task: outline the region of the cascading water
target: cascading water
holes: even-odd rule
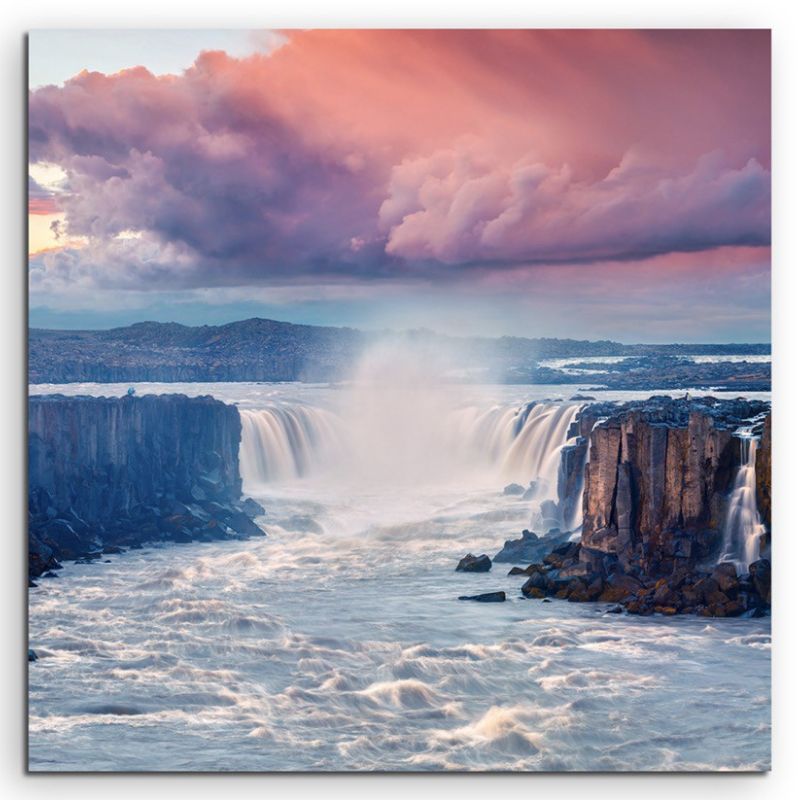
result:
[[[325,461],[328,456],[335,452],[340,442],[339,420],[333,414],[325,409],[298,405],[288,406],[278,406],[261,410],[240,410],[242,425],[242,435],[240,449],[240,470],[245,487],[256,487],[264,483],[302,478]]]
[[[756,455],[760,440],[749,431],[740,436],[740,466],[736,476],[734,488],[729,503],[724,532],[724,543],[719,561],[734,561],[740,574],[746,573],[750,564],[759,558],[760,540],[765,530],[758,511],[756,499]]]
[[[392,404],[383,396],[375,412],[367,414],[347,407],[352,398],[348,395],[336,413],[328,409],[299,405],[278,406],[260,410],[242,409],[241,472],[245,488],[253,489],[267,483],[305,478],[314,475],[362,483],[366,481],[400,482],[413,475],[420,483],[478,478],[484,486],[503,482],[534,483],[527,498],[537,510],[545,500],[558,503],[558,479],[562,448],[567,442],[567,433],[581,406],[561,403],[531,403],[524,406],[495,405],[488,408],[473,405],[449,411],[443,403],[424,400],[417,406],[414,396]]]

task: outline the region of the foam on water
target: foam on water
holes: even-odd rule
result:
[[[275,480],[252,481],[268,514],[259,520],[269,537],[243,542],[157,546],[110,557],[112,563],[72,564],[30,592],[30,643],[41,658],[30,668],[30,757],[32,770],[461,770],[766,769],[770,758],[770,627],[768,619],[637,618],[603,613],[606,605],[530,601],[519,595],[521,581],[498,567],[485,574],[456,573],[453,566],[466,551],[494,553],[529,522],[532,503],[502,494],[508,464],[533,480],[552,469],[546,455],[562,446],[574,409],[570,403],[529,405],[510,395],[482,396],[455,409],[446,393],[430,401],[441,417],[392,464],[381,455],[371,464],[382,481],[373,481],[355,466],[344,477],[319,469],[313,436],[292,441],[308,448],[302,476],[296,460]],[[458,467],[463,451],[446,451],[418,476],[411,468],[424,441],[446,442],[454,429],[475,431],[476,438],[497,444],[478,466]],[[392,446],[384,420],[394,420],[401,437],[413,434],[414,416],[388,401],[391,412],[365,421],[363,430]],[[325,409],[332,426],[349,424],[333,390],[302,389],[304,409]],[[296,387],[263,387],[260,410],[297,407]],[[505,589],[510,601],[492,605],[458,602],[458,595]],[[257,388],[221,386],[217,394],[247,396],[247,409],[259,411]],[[349,441],[357,454],[363,442]]]

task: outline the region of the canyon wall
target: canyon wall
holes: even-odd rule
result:
[[[54,566],[61,558],[98,557],[106,547],[135,546],[144,541],[188,541],[261,534],[240,503],[241,487],[238,456],[241,428],[238,410],[210,397],[190,398],[180,395],[110,398],[49,395],[29,399],[29,531],[30,575],[37,575]]]
[[[765,419],[758,450],[756,454],[756,486],[758,507],[762,520],[766,527],[769,537],[771,526],[771,472],[772,468],[771,457],[771,413]]]
[[[602,406],[589,407],[583,414],[582,426],[591,424],[589,457],[584,479],[581,561],[593,572],[621,571],[646,575],[666,575],[677,569],[709,561],[719,551],[730,492],[740,463],[740,448],[733,432],[745,420],[765,411],[766,404],[741,400],[721,401],[686,401],[664,399],[614,411],[604,420]],[[769,433],[767,428],[766,448],[761,451],[769,456]]]
[[[695,614],[714,617],[761,616],[771,612],[771,563],[769,557],[771,422],[768,403],[738,399],[692,398],[674,399],[662,396],[623,404],[595,403],[583,408],[570,434],[577,442],[562,451],[560,501],[565,510],[581,496],[584,515],[580,541],[561,542],[538,562],[510,572],[529,576],[521,588],[522,596],[534,599],[552,596],[574,602],[593,601],[617,604],[610,611],[646,615]],[[743,572],[734,561],[720,560],[733,490],[749,489],[750,470],[755,472],[755,494],[766,535],[759,535],[760,552]],[[743,426],[762,436],[753,467],[752,452],[735,434]],[[507,542],[503,551],[525,556],[524,539]],[[577,471],[585,463],[582,495]]]

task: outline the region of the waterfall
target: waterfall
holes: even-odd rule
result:
[[[536,482],[530,499],[539,505],[545,500],[558,501],[558,477],[562,448],[567,442],[567,433],[581,406],[561,403],[531,403],[521,407],[505,405],[463,407],[453,410],[431,409],[444,418],[418,420],[398,416],[398,409],[391,407],[367,415],[343,408],[336,413],[328,409],[299,405],[276,406],[260,410],[241,409],[242,435],[240,450],[240,465],[243,482],[251,490],[266,483],[324,475],[356,480],[399,480],[399,476],[389,469],[396,463],[407,470],[409,461],[419,473],[420,482],[477,475],[484,483]]]
[[[756,491],[756,454],[759,444],[759,439],[748,431],[740,436],[740,457],[741,465],[737,473],[733,491],[730,498],[724,530],[724,543],[719,561],[735,561],[739,573],[746,573],[750,564],[759,558],[760,538],[765,531],[757,508]]]
[[[241,409],[242,433],[240,448],[240,470],[244,485],[251,488],[269,482],[301,478],[307,475],[333,454],[341,442],[338,421],[332,413],[324,409],[299,405],[286,406],[278,406],[261,410]]]
[[[570,541],[580,541],[582,534],[583,508],[583,501],[585,489],[585,478],[586,468],[589,462],[591,453],[591,436],[589,436],[586,443],[586,449],[580,471],[580,482],[577,496],[569,519],[565,519],[565,530],[574,532],[570,537]],[[574,440],[570,440],[569,445],[578,439],[576,436]]]

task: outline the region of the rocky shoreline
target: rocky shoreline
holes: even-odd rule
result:
[[[563,449],[558,505],[568,509],[579,486],[583,512],[579,541],[568,531],[550,530],[542,535],[526,530],[519,539],[507,541],[492,563],[515,563],[508,575],[527,576],[520,593],[530,599],[558,598],[574,602],[614,603],[614,610],[643,615],[658,613],[725,617],[768,614],[771,607],[771,417],[769,404],[759,401],[654,397],[624,404],[594,403],[581,410],[571,432],[576,443]],[[760,438],[755,460],[757,510],[764,531],[758,537],[756,557],[744,567],[723,557],[727,513],[738,472],[743,466],[742,429]],[[485,572],[487,556],[468,556],[469,564],[482,564]]]
[[[238,455],[241,428],[238,410],[210,397],[190,398],[180,395],[110,398],[47,396],[29,398],[29,472],[28,563],[29,583],[39,577],[54,577],[63,560],[90,562],[146,543],[236,540],[265,535],[253,519],[265,512],[253,499],[242,499]]]

